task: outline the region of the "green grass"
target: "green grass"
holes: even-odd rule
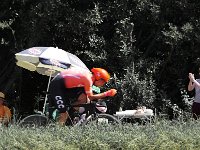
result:
[[[27,129],[18,127],[14,125],[7,128],[0,128],[0,150],[52,150],[56,149],[65,150],[77,149],[88,150],[111,150],[109,149],[118,150],[196,150],[200,150],[200,121],[189,121],[185,122],[181,121],[175,121],[159,120],[161,121],[156,121],[152,124],[143,125],[131,124],[116,125],[116,126],[105,125],[99,126],[91,125],[83,127],[57,127],[35,128],[31,128]]]

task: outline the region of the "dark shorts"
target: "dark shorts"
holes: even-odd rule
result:
[[[68,111],[66,105],[68,105],[72,104],[77,101],[80,94],[85,93],[84,89],[83,87],[71,88],[66,88],[65,85],[64,80],[61,75],[57,75],[51,82],[49,88],[49,98],[48,96],[49,102],[49,106],[55,106],[58,110],[60,113]]]
[[[200,114],[200,103],[198,103],[194,102],[192,106],[193,119],[194,118],[195,119],[199,118]]]

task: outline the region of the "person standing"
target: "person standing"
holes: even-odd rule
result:
[[[188,86],[188,91],[190,91],[195,90],[194,103],[193,101],[192,107],[192,111],[193,117],[195,120],[198,119],[199,115],[200,117],[200,79],[195,79],[194,74],[190,73],[189,74],[189,81],[190,79]],[[200,69],[199,72],[200,74]]]

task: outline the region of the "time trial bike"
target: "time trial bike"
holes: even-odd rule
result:
[[[107,107],[105,102],[109,100],[99,100],[97,101],[91,101],[88,103],[73,105],[67,105],[68,111],[67,111],[69,116],[67,122],[66,120],[66,125],[74,126],[85,125],[92,123],[99,125],[100,124],[119,124],[120,122],[121,121],[114,116],[106,113]],[[18,125],[22,127],[26,127],[45,126],[55,124],[59,115],[58,110],[54,107],[48,107],[48,103],[47,103],[45,111],[45,113],[39,112],[35,114],[31,115],[30,115],[21,120]],[[76,111],[75,108],[77,108],[77,107],[82,109],[82,111]]]

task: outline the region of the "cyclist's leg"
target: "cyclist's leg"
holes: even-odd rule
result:
[[[67,89],[65,95],[67,95],[68,99],[69,98],[71,106],[72,105],[76,105],[80,104],[87,103],[87,95],[86,95],[83,87],[76,87],[78,88],[73,88]],[[69,114],[69,118],[67,124],[70,125],[74,125],[75,122],[76,124],[76,120],[81,116],[79,116],[81,112],[79,111],[79,107],[70,107],[69,112],[68,110]]]
[[[51,104],[51,106],[54,105],[57,109],[59,113],[58,121],[60,125],[64,125],[68,117],[67,109],[66,107],[68,98],[67,98],[65,85],[64,83],[64,79],[59,75],[57,75],[51,82],[50,86],[49,87],[49,100]]]
[[[87,103],[89,102],[89,100],[86,94],[84,93],[83,93],[78,97],[77,101],[74,102],[73,105],[77,105]],[[82,108],[79,107],[74,107],[75,110],[78,111]]]
[[[73,105],[83,104],[88,102],[88,99],[86,93],[85,95],[85,91],[84,88],[80,87],[76,88],[68,89],[68,96],[70,99],[70,103]],[[78,111],[79,109],[79,107],[73,107],[75,111]]]

